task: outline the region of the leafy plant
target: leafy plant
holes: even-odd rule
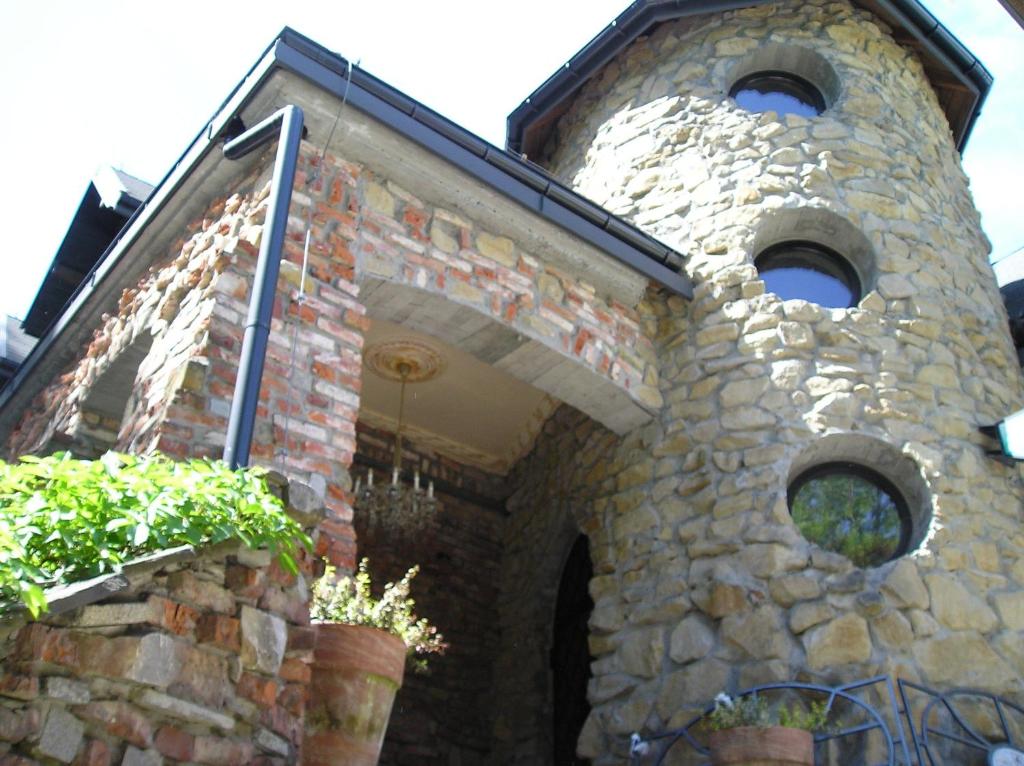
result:
[[[827,725],[830,711],[825,700],[811,701],[806,704],[796,701],[789,705],[783,704],[771,705],[764,696],[750,694],[735,699],[724,693],[720,693],[715,699],[715,709],[707,716],[705,725],[711,732],[746,726],[762,728],[777,726],[815,731],[823,730]]]
[[[419,618],[414,612],[415,601],[410,597],[411,582],[419,572],[419,566],[411,567],[398,583],[387,583],[379,599],[373,596],[369,561],[365,558],[360,561],[356,574],[352,577],[336,578],[336,567],[328,565],[323,576],[312,587],[311,617],[314,621],[366,626],[384,630],[401,638],[406,645],[413,668],[419,671],[426,670],[426,657],[416,659],[416,655],[443,654],[447,647],[441,634],[424,618]]]
[[[292,554],[296,542],[312,545],[300,526],[286,515],[280,501],[268,491],[260,469],[233,471],[223,462],[204,459],[176,462],[160,454],[144,457],[109,452],[95,461],[74,459],[69,453],[58,453],[44,458],[25,456],[17,463],[0,463],[0,603],[0,610],[10,608],[13,602],[22,601],[35,617],[47,609],[44,588],[119,570],[121,564],[145,553],[185,544],[208,545],[236,537],[250,547],[268,547],[289,571],[297,571]]]

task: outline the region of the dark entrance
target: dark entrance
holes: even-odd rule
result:
[[[588,643],[588,620],[594,604],[589,595],[588,585],[593,573],[587,536],[581,534],[575,542],[564,567],[556,603],[551,662],[553,672],[554,734],[554,766],[574,766],[590,763],[575,755],[578,738],[590,710],[586,695],[588,682],[591,676]]]

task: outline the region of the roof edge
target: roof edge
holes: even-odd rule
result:
[[[671,0],[654,3],[650,0],[636,0],[632,4],[535,90],[508,115],[506,145],[510,152],[523,152],[527,132],[531,125],[574,94],[607,63],[656,24],[695,15],[727,11],[766,4],[772,0]],[[953,129],[957,147],[962,152],[993,81],[992,75],[968,49],[917,0],[873,0],[893,15],[905,21],[914,29],[919,40],[935,55],[954,68],[965,84],[975,95],[971,113],[962,130]],[[1024,5],[1020,0],[999,0],[1016,19],[1010,3]]]

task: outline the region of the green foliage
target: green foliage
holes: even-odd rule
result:
[[[96,461],[76,460],[67,452],[43,458],[28,456],[13,464],[0,462],[0,599],[8,608],[20,599],[35,617],[47,608],[43,588],[117,571],[121,564],[145,553],[186,544],[201,546],[236,538],[251,547],[268,547],[288,570],[297,571],[292,552],[296,541],[311,545],[300,526],[286,515],[280,501],[267,490],[261,469],[231,470],[221,461],[198,459],[178,463],[162,455],[140,457],[109,452]]]
[[[419,618],[413,611],[416,602],[410,597],[411,581],[418,573],[420,567],[414,566],[396,583],[387,583],[379,600],[373,596],[368,558],[360,561],[355,577],[336,578],[336,568],[328,564],[323,577],[314,584],[312,590],[311,616],[314,621],[367,626],[381,629],[400,637],[406,645],[410,655],[443,654],[447,647],[437,629],[424,618]],[[426,666],[425,658],[411,660],[415,670],[424,670]]]
[[[803,485],[794,497],[791,512],[794,521],[805,537],[823,548],[843,554],[859,567],[874,567],[895,556],[901,535],[901,522],[899,512],[893,499],[873,483],[856,475],[838,473],[812,479]]]
[[[765,696],[750,694],[734,699],[723,693],[718,695],[715,700],[715,708],[706,720],[706,726],[711,732],[740,727],[751,727],[766,728],[774,726],[780,726],[811,731],[820,731],[826,728],[829,715],[829,711],[826,701],[795,701],[790,704],[770,705]]]

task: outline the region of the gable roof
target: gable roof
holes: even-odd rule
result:
[[[35,337],[40,337],[60,314],[68,301],[92,270],[131,216],[152,191],[151,185],[117,169],[108,167],[99,171],[89,184],[23,322],[24,331]]]
[[[622,51],[659,24],[690,16],[728,11],[767,3],[772,0],[636,0],[508,116],[507,147],[511,151],[533,157],[539,156],[549,134],[558,118],[567,111],[576,93],[585,82]],[[895,39],[918,54],[952,128],[957,147],[962,151],[993,81],[992,75],[918,0],[852,0],[855,4],[872,12],[892,27]],[[1024,0],[1000,0],[1009,9],[1011,5],[1024,12]]]

